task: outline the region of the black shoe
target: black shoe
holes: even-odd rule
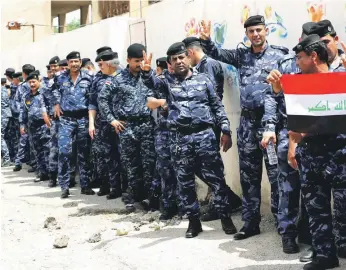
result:
[[[20,165],[15,165],[15,167],[13,169],[14,172],[20,171],[22,168],[22,166]]]
[[[309,248],[303,252],[299,259],[300,262],[311,262],[316,256],[316,254],[313,248],[311,247]]]
[[[121,190],[117,191],[116,189],[112,189],[108,195],[107,196],[107,200],[116,199],[121,197],[122,195]]]
[[[131,213],[135,211],[136,210],[136,206],[135,208],[134,204],[128,203],[130,204],[126,204],[125,207],[127,211],[127,213]]]
[[[57,185],[57,184],[56,180],[54,180],[50,179],[48,183],[48,187],[51,188],[58,186]]]
[[[294,237],[290,237],[284,236],[282,238],[283,252],[287,254],[292,254],[299,253],[300,250],[298,245],[297,245],[296,241]]]
[[[27,171],[28,173],[32,173],[36,171],[36,169],[32,167],[30,167]]]
[[[104,196],[110,193],[110,189],[109,186],[101,186],[98,192],[97,193],[98,196]]]
[[[256,235],[260,234],[260,230],[258,225],[256,226],[243,227],[239,232],[234,235],[234,240],[243,240]]]
[[[221,218],[222,229],[224,230],[225,234],[233,234],[237,233],[237,230],[234,224],[233,223],[232,219],[230,217],[228,218]]]
[[[82,188],[81,190],[81,194],[88,195],[94,195],[95,193],[91,188],[87,187],[88,188]]]
[[[186,238],[193,238],[197,236],[198,236],[199,233],[203,231],[201,223],[198,217],[192,217],[194,218],[189,218],[189,223],[188,228],[185,235]]]
[[[50,175],[50,180],[48,184],[48,187],[53,188],[51,187],[56,187],[57,183],[57,173],[55,172],[51,172]]]
[[[61,196],[60,195],[61,199],[68,198],[68,197],[70,194],[68,189],[64,190],[63,189]]]
[[[178,214],[178,210],[176,206],[175,207],[165,208],[163,210],[159,218],[159,220],[169,220],[173,218],[174,216]]]
[[[309,263],[305,265],[303,269],[306,270],[320,270],[331,269],[339,266],[339,261],[337,257],[333,258],[319,257],[317,256]]]
[[[201,216],[200,220],[203,222],[213,221],[216,220],[220,219],[220,218],[217,212],[213,211],[214,210],[209,210],[209,211]]]
[[[338,256],[339,258],[343,258],[346,259],[346,246],[344,246],[339,248],[338,249]]]

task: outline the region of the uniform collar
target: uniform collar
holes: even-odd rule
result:
[[[199,63],[194,67],[198,70],[201,65],[207,61],[207,55],[204,55],[201,59]]]
[[[341,57],[338,55],[337,55],[334,60],[330,65],[330,69],[333,70],[338,69],[336,68],[340,67],[341,63]]]

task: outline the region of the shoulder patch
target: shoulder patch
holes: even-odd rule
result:
[[[111,83],[108,79],[105,83],[105,85],[111,85]]]
[[[280,50],[281,51],[285,54],[288,54],[289,53],[289,49],[283,46],[270,45],[270,47],[276,50]]]

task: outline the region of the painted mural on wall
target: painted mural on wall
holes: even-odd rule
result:
[[[307,4],[307,11],[309,16],[309,20],[313,22],[318,22],[324,19],[325,19],[326,9],[326,4],[321,1],[308,1]]]
[[[200,23],[195,19],[197,18],[191,18],[190,21],[185,24],[185,31],[186,37],[199,37],[200,29]]]

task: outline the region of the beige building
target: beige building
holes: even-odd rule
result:
[[[143,17],[147,6],[154,3],[160,2],[160,0],[148,1],[149,0],[113,1],[100,1],[94,0],[90,1],[36,0],[25,1],[23,0],[1,0],[1,51],[5,51],[15,47],[40,40],[50,35],[54,34],[53,19],[58,17],[59,25],[59,33],[66,32],[66,14],[79,9],[81,13],[81,19],[80,23],[82,26],[88,24],[89,22],[94,23],[106,18],[128,13],[130,17],[139,18]],[[22,24],[19,30],[9,30],[7,26],[14,22],[18,22]]]

